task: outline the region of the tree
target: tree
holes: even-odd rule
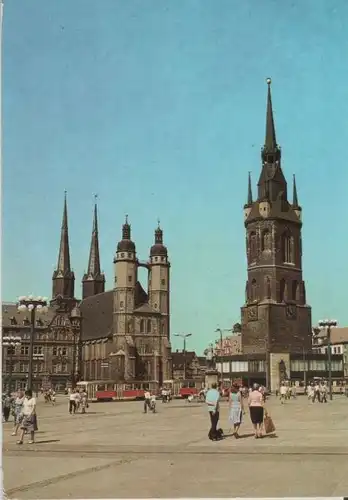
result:
[[[233,333],[241,333],[241,325],[240,323],[236,323],[234,324],[232,329]]]

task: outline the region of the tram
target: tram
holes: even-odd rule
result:
[[[83,389],[87,394],[88,400],[91,402],[130,401],[142,400],[146,391],[149,391],[153,394],[160,395],[158,383],[154,382],[143,382],[117,383],[110,381],[80,381],[75,385],[79,389]],[[170,389],[173,398],[187,398],[191,395],[194,396],[198,395],[201,390],[204,386],[203,380],[199,381],[193,380],[167,380],[162,383],[163,388]]]
[[[118,383],[103,381],[81,381],[76,384],[77,389],[84,389],[90,402],[125,401],[134,401],[144,399],[144,395],[146,390],[154,391],[153,383],[149,382]]]

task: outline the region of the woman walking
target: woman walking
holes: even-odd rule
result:
[[[22,431],[20,439],[17,443],[19,445],[23,444],[24,435],[26,432],[30,432],[30,439],[27,444],[34,444],[34,438],[36,419],[36,399],[33,397],[32,390],[28,389],[25,393],[25,397],[23,402],[22,411],[23,421],[22,419],[21,429]]]
[[[241,393],[237,384],[233,384],[229,396],[229,420],[234,429],[233,435],[237,440],[239,437],[238,433],[242,420],[242,414],[244,413],[243,398]]]
[[[21,422],[22,420],[22,409],[24,401],[25,395],[24,397],[24,393],[21,389],[17,392],[17,396],[14,402],[14,426],[12,434],[12,436],[16,436]]]
[[[263,405],[264,403],[262,394],[259,391],[259,384],[254,384],[252,390],[249,395],[248,402],[250,412],[250,416],[254,429],[255,434],[255,438],[257,439],[262,437],[262,429],[264,414],[264,409]]]

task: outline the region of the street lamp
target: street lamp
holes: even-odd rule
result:
[[[76,379],[81,370],[81,319],[82,321],[80,309],[76,307],[71,311],[70,320],[72,326],[73,334],[73,357],[72,361],[71,382],[73,388],[75,387]]]
[[[30,317],[31,329],[30,336],[29,355],[29,359],[28,382],[27,389],[32,389],[33,369],[33,351],[35,332],[35,323],[36,313],[45,313],[48,311],[47,302],[48,299],[40,296],[36,297],[31,295],[27,296],[23,296],[19,297],[19,303],[18,310],[22,312],[26,311],[30,311],[31,319]]]
[[[331,329],[332,327],[336,327],[338,323],[336,320],[324,319],[326,320],[321,320],[317,323],[321,329],[326,327],[327,338],[328,354],[328,358],[329,380],[329,395],[331,401],[333,399],[332,388],[332,371],[331,350]]]
[[[184,380],[186,380],[186,339],[193,335],[190,333],[186,334],[174,334],[174,336],[181,337],[183,340],[183,346],[184,364]]]
[[[13,356],[15,353],[16,346],[17,347],[21,345],[21,338],[20,336],[16,336],[9,334],[11,335],[5,336],[2,339],[2,343],[3,347],[7,347],[7,354],[9,357],[9,366],[8,387],[8,391],[11,392],[12,381],[13,363]]]

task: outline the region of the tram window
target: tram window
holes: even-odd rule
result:
[[[105,389],[105,384],[97,384],[97,391],[104,391]]]
[[[147,384],[143,384],[143,389],[145,390],[149,390],[149,384],[145,383]]]
[[[132,390],[132,385],[130,384],[125,384],[125,390]]]
[[[195,382],[191,381],[188,383],[188,387],[190,388],[194,388],[195,386]]]
[[[107,384],[107,390],[109,391],[113,391],[114,387],[114,384]]]

